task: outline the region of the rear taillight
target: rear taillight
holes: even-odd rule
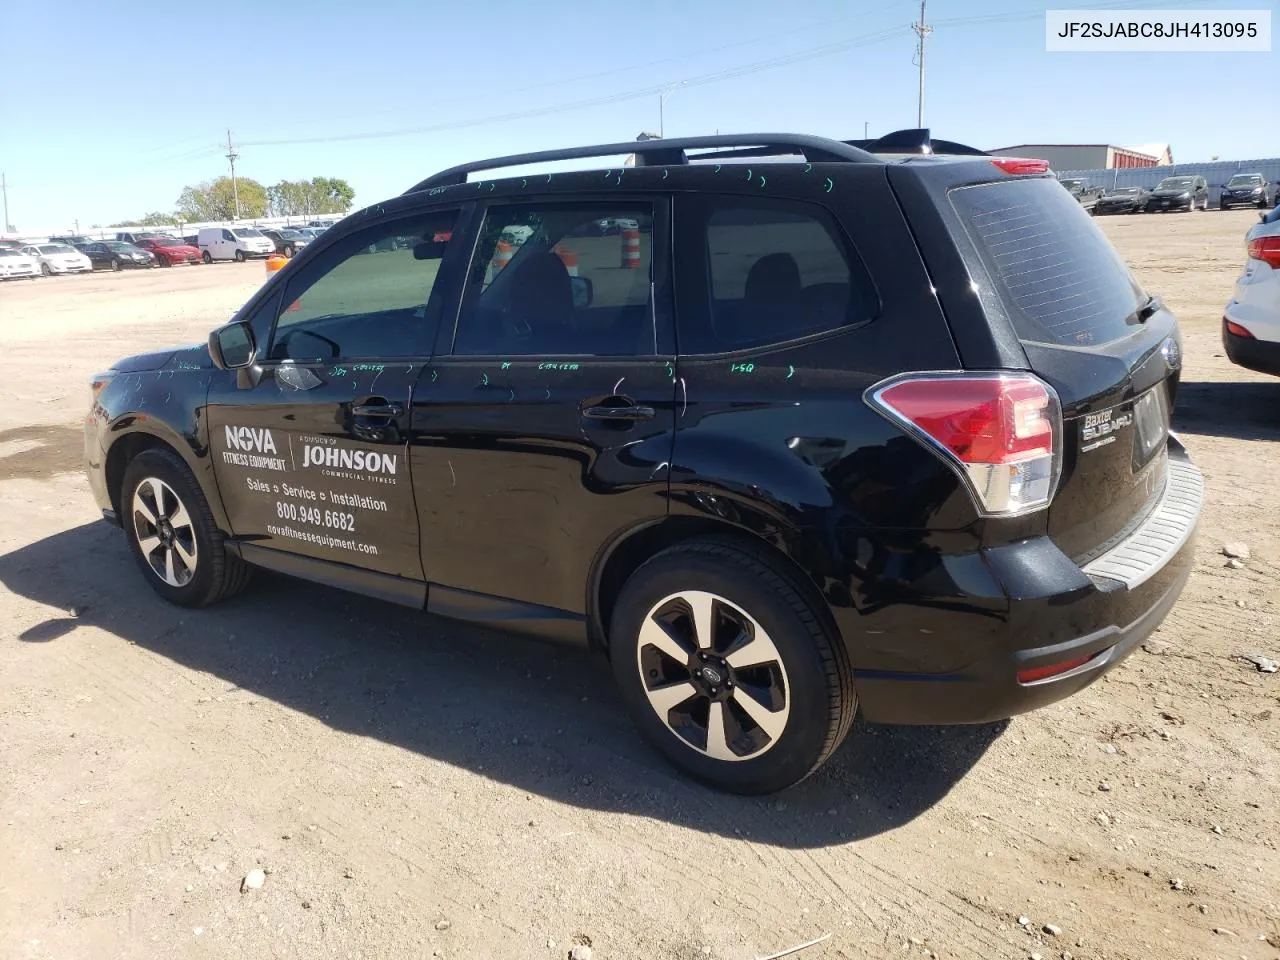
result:
[[[1089,662],[1097,654],[1091,654],[1056,663],[1038,667],[1021,670],[1017,672],[1017,682],[1024,684],[1029,684],[1055,677],[1075,669]]]
[[[1228,319],[1224,318],[1227,332],[1238,337],[1254,339],[1254,335],[1246,328],[1237,323]]]
[[[982,516],[1014,516],[1042,509],[1050,504],[1060,478],[1062,422],[1060,403],[1053,389],[1032,374],[905,374],[880,383],[866,392],[867,402],[940,455],[964,479]]]
[[[1247,248],[1249,257],[1266,263],[1274,269],[1280,269],[1280,236],[1257,237],[1250,241]]]
[[[1048,172],[1049,164],[1047,160],[1028,158],[1011,158],[999,157],[991,159],[992,164],[1006,173],[1015,175],[1034,174],[1042,174]]]

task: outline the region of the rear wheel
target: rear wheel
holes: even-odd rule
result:
[[[821,618],[789,573],[768,556],[726,541],[707,539],[684,542],[654,556],[631,576],[618,597],[610,628],[610,657],[623,700],[644,736],[680,770],[713,786],[734,792],[757,794],[780,790],[807,777],[830,756],[849,730],[857,703],[844,645],[825,628]]]
[[[152,447],[134,458],[126,468],[120,495],[122,522],[134,558],[151,587],[165,600],[183,606],[204,606],[236,594],[247,584],[252,568],[225,550],[223,535],[214,522],[208,503],[185,463],[173,451]]]

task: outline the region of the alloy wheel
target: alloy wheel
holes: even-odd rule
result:
[[[761,624],[743,609],[724,598],[711,593],[691,590],[667,596],[650,609],[640,629],[636,660],[644,691],[653,710],[673,734],[697,752],[721,761],[741,761],[756,758],[778,743],[790,714],[790,688],[787,673],[776,645]]]
[[[132,506],[132,520],[139,549],[153,572],[170,587],[184,587],[194,577],[197,565],[197,545],[194,524],[185,506],[171,487],[157,477],[146,477],[134,490]]]

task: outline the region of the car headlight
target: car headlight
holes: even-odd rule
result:
[[[1179,199],[1189,199],[1191,195],[1189,192],[1184,192],[1179,195]]]

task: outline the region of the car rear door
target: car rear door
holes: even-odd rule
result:
[[[447,240],[459,211],[455,208],[386,216],[351,234],[287,275],[277,294],[261,305],[252,326],[263,334],[256,367],[216,379],[209,392],[208,409],[211,454],[218,486],[233,534],[248,548],[300,555],[421,582],[418,520],[407,453],[412,388],[428,362],[445,304],[452,302],[450,272],[453,249]],[[392,249],[369,251],[392,237],[405,241]]]
[[[955,237],[972,255],[968,260],[971,282],[985,309],[982,322],[997,332],[1007,324],[1020,344],[1025,364],[1054,388],[1061,402],[1063,421],[1060,482],[1047,516],[1047,531],[1063,552],[1082,564],[1106,551],[1145,518],[1165,489],[1170,474],[1169,423],[1181,368],[1181,343],[1175,318],[1159,301],[1147,298],[1116,251],[1095,224],[1044,178],[1006,178],[993,182],[964,184],[947,190],[943,202],[959,223]],[[987,364],[962,326],[954,324],[966,366]]]
[[[455,331],[445,328],[439,353],[414,393],[412,470],[423,520],[422,562],[431,586],[428,608],[448,613],[460,602],[484,605],[504,597],[507,609],[543,611],[523,618],[548,634],[582,627],[591,570],[600,551],[618,536],[667,516],[667,477],[674,432],[674,361],[667,245],[669,215],[666,197],[622,192],[600,198],[493,200],[484,206]],[[598,224],[608,217],[624,222],[622,233],[605,234]]]

